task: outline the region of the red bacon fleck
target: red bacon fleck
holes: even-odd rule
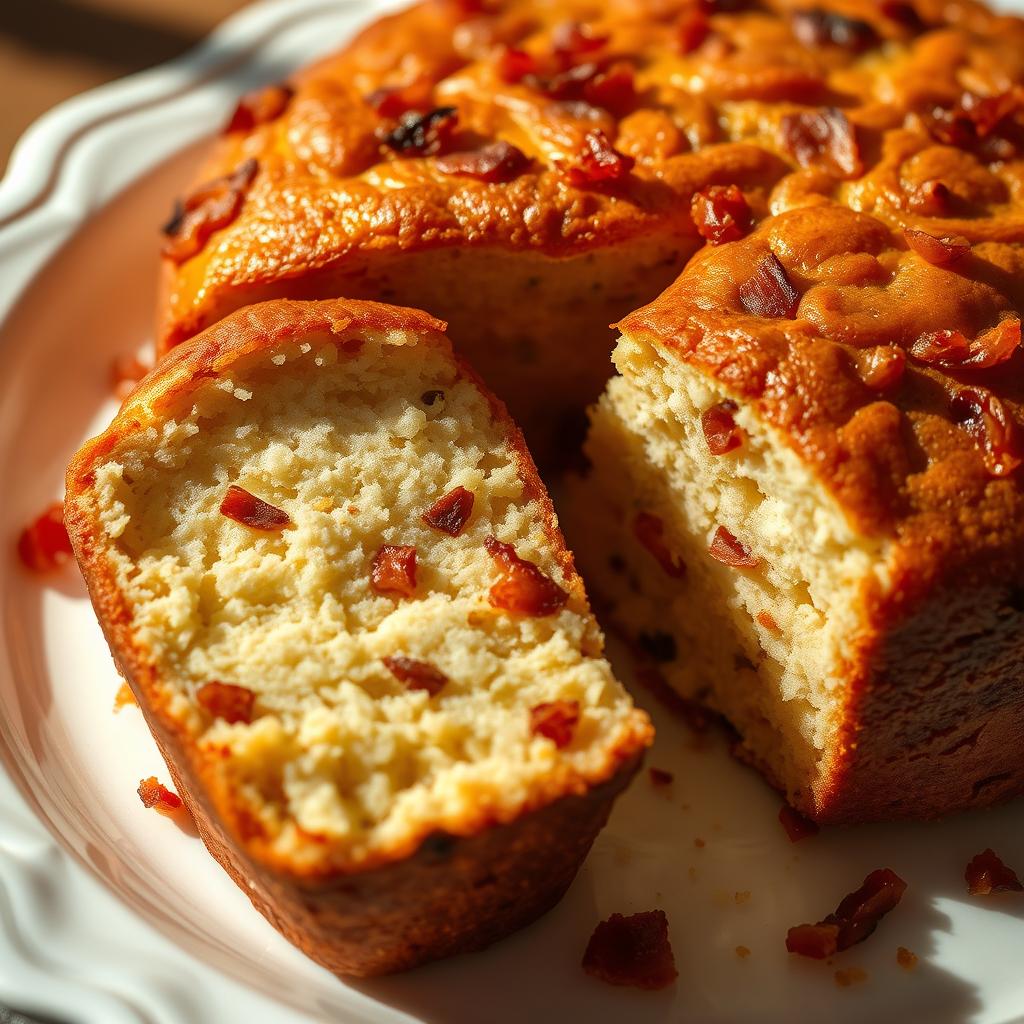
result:
[[[247,159],[231,174],[216,179],[200,187],[179,204],[163,231],[166,236],[162,251],[164,255],[177,263],[183,262],[201,251],[212,233],[231,224],[240,212],[247,192],[258,171],[257,160]]]
[[[790,281],[783,266],[774,253],[770,252],[759,261],[752,275],[739,285],[738,294],[741,305],[749,312],[760,317],[793,319],[796,315],[800,299],[799,294]]]
[[[691,214],[700,235],[711,244],[717,245],[736,240],[742,237],[749,231],[751,224],[751,210],[741,190],[736,185],[710,186],[695,194],[691,202]]]
[[[536,705],[530,711],[530,727],[532,735],[544,737],[552,741],[558,749],[563,749],[572,742],[579,717],[579,701],[557,700]]]
[[[793,15],[793,28],[795,37],[804,45],[811,48],[830,44],[857,53],[870,49],[878,42],[878,37],[871,25],[864,21],[848,17],[835,12],[818,9],[798,10]]]
[[[823,959],[863,941],[874,931],[880,920],[898,904],[906,888],[906,883],[890,869],[880,869],[870,873],[860,888],[843,899],[834,913],[815,925],[803,924],[789,929],[786,944],[788,952],[817,959]]]
[[[28,526],[20,534],[17,543],[17,551],[22,564],[33,572],[43,574],[59,569],[70,561],[73,555],[73,549],[64,522],[63,506],[61,502],[54,502]]]
[[[817,834],[820,830],[818,825],[798,812],[786,803],[780,809],[778,817],[790,841],[794,843]]]
[[[720,456],[734,450],[742,445],[744,437],[742,429],[736,424],[733,414],[737,409],[737,404],[731,400],[725,400],[705,410],[701,418],[702,430],[709,450],[713,455]]]
[[[621,153],[613,147],[604,132],[598,129],[587,132],[584,138],[585,149],[578,155],[575,163],[564,167],[564,172],[570,184],[580,188],[596,185],[619,183],[627,179],[635,163],[633,158]]]
[[[485,548],[498,567],[502,577],[490,588],[489,599],[492,606],[512,613],[535,617],[542,617],[556,613],[565,605],[569,597],[568,593],[534,564],[520,557],[511,544],[502,543],[492,536],[485,538]]]
[[[757,566],[761,561],[726,528],[719,526],[716,531],[709,547],[709,553],[712,557],[726,565],[737,568],[752,568]]]
[[[278,84],[248,93],[241,98],[224,130],[225,135],[236,132],[248,132],[260,125],[268,123],[280,117],[289,105],[294,94],[294,89],[284,84]]]
[[[196,698],[201,707],[215,718],[220,718],[230,724],[243,723],[247,724],[252,721],[255,698],[255,693],[246,687],[216,681],[212,681],[202,685],[196,692]]]
[[[387,118],[398,118],[411,111],[421,111],[430,107],[433,93],[433,84],[429,78],[421,77],[403,86],[383,87],[372,92],[366,98],[366,103],[380,115]]]
[[[371,567],[371,585],[377,593],[385,595],[397,595],[409,597],[414,594],[416,586],[417,554],[415,546],[393,545],[383,545],[374,556]]]
[[[696,50],[708,37],[710,30],[710,23],[706,14],[699,6],[694,5],[687,8],[680,18],[677,28],[677,39],[679,52],[684,55],[688,54]]]
[[[925,333],[917,338],[911,346],[911,355],[920,362],[948,368],[964,368],[981,369],[993,367],[1010,359],[1021,344],[1021,320],[1010,316],[982,333],[972,343],[958,330],[943,330]]]
[[[664,539],[664,523],[660,518],[646,512],[641,512],[636,515],[633,525],[634,534],[638,540],[656,560],[667,575],[674,578],[683,578],[686,574],[686,564],[672,553]]]
[[[219,510],[224,516],[252,529],[267,532],[276,532],[282,530],[292,522],[287,513],[261,499],[239,486],[232,484],[227,489],[220,505]]]
[[[784,115],[780,122],[781,141],[784,148],[803,166],[819,165],[839,178],[857,177],[863,169],[854,127],[838,108],[825,108],[818,111],[803,111]]]
[[[427,662],[400,655],[383,657],[383,662],[391,673],[410,690],[424,690],[432,697],[437,695],[448,682],[448,677],[433,665]]]
[[[961,236],[946,236],[938,237],[919,229],[905,228],[903,234],[910,248],[928,262],[935,265],[944,266],[956,261],[969,253],[971,249],[970,241]]]
[[[662,989],[672,984],[678,975],[669,938],[667,917],[662,910],[655,910],[626,916],[615,914],[598,924],[589,941],[581,964],[585,972],[609,984],[652,990]]]
[[[861,352],[857,359],[857,368],[862,381],[869,388],[882,392],[890,390],[897,386],[904,376],[906,364],[906,352],[896,345],[885,345],[872,348]]]
[[[609,42],[609,35],[595,33],[590,27],[574,21],[567,21],[556,26],[552,33],[552,48],[555,53],[565,59],[569,59],[599,50]]]
[[[670,785],[674,780],[674,776],[671,772],[654,767],[649,768],[649,775],[651,783],[656,786],[662,787]]]
[[[949,215],[953,202],[953,195],[948,187],[941,181],[937,179],[929,179],[911,189],[907,198],[909,208],[923,215],[936,217]]]
[[[498,141],[473,151],[454,153],[439,157],[435,164],[440,172],[447,175],[468,177],[488,183],[507,182],[519,176],[529,164],[529,158],[520,150],[506,141]]]
[[[389,131],[381,131],[380,138],[384,145],[402,155],[431,156],[440,152],[446,147],[457,123],[457,111],[452,105],[436,108],[424,114],[412,110],[402,115],[397,126]]]
[[[950,411],[955,422],[969,433],[981,447],[987,471],[994,477],[1008,476],[1016,470],[1024,459],[1018,428],[1015,421],[1000,399],[990,392],[971,388],[964,388],[952,396],[950,403]]]
[[[507,47],[502,50],[497,59],[497,67],[499,76],[506,82],[510,84],[517,84],[529,76],[537,76],[540,71],[540,64],[536,57],[525,51],[512,47]]]
[[[1018,892],[1024,891],[1024,887],[1021,883],[1016,873],[999,858],[992,849],[988,848],[974,857],[968,864],[965,870],[965,877],[970,895],[989,895],[993,893]]]
[[[182,808],[183,802],[176,794],[169,790],[155,778],[151,777],[141,780],[137,792],[144,806],[148,809],[154,809],[163,814],[170,816]]]
[[[422,518],[427,524],[440,531],[454,537],[459,535],[470,518],[474,504],[474,493],[461,486],[453,489],[439,499],[423,514]]]

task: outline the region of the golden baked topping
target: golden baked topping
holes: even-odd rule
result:
[[[760,560],[728,530],[720,525],[716,530],[709,547],[709,554],[718,561],[732,567],[741,568],[752,568],[757,566]]]
[[[579,702],[574,700],[557,700],[534,706],[530,712],[530,729],[533,734],[549,739],[560,749],[565,748],[572,742],[579,717]]]
[[[769,252],[755,266],[753,273],[740,284],[738,294],[742,306],[753,315],[769,318],[794,318],[800,299],[799,294],[793,286],[780,262],[773,252]]]
[[[702,430],[709,450],[713,455],[722,455],[734,450],[742,445],[744,436],[742,429],[736,424],[733,414],[738,407],[733,400],[725,400],[705,410],[701,417]]]
[[[816,959],[824,959],[865,940],[875,929],[881,919],[898,904],[906,888],[906,883],[890,869],[880,869],[870,873],[860,888],[843,899],[834,913],[815,925],[800,925],[789,929],[786,945],[789,952]]]
[[[492,606],[514,613],[534,617],[543,617],[561,610],[568,600],[568,593],[534,564],[519,557],[512,545],[501,542],[489,535],[485,540],[485,548],[500,570],[502,578],[490,588],[489,597]]]
[[[416,587],[417,553],[415,546],[393,545],[383,545],[377,552],[372,561],[370,578],[373,589],[380,594],[409,597],[414,594]]]
[[[248,132],[258,126],[274,120],[283,114],[295,92],[289,85],[277,84],[246,94],[239,102],[225,128],[225,133],[240,132]]]
[[[183,807],[183,802],[176,794],[169,790],[153,776],[141,780],[137,791],[141,801],[146,809],[154,809],[165,815],[172,815]]]
[[[245,526],[258,531],[275,532],[282,530],[292,522],[289,515],[282,510],[257,497],[242,487],[232,484],[227,489],[219,507],[221,514]]]
[[[400,655],[384,657],[382,660],[393,676],[412,690],[424,690],[432,697],[438,694],[448,682],[448,677],[434,666],[427,662]]]
[[[241,210],[245,195],[258,172],[258,162],[247,158],[234,172],[209,182],[193,192],[177,206],[170,220],[162,229],[166,237],[162,250],[164,255],[179,263],[192,257],[202,250],[211,233],[233,222]]]
[[[23,565],[34,572],[45,573],[55,570],[70,562],[73,555],[71,543],[64,525],[62,502],[54,502],[19,535],[17,546],[18,555]]]
[[[245,687],[212,680],[197,689],[196,698],[199,704],[213,717],[222,719],[230,724],[241,723],[248,723],[252,721],[255,698],[255,692]]]
[[[988,848],[974,857],[968,864],[965,870],[965,877],[970,895],[989,895],[993,893],[1014,892],[1024,891],[1024,887],[1021,883],[1016,873],[999,858],[992,849]]]
[[[660,518],[646,512],[641,512],[636,515],[633,524],[634,534],[640,543],[646,548],[659,564],[666,574],[674,578],[683,578],[686,574],[686,564],[672,553],[664,539],[664,524]]]
[[[672,984],[678,975],[669,938],[667,917],[661,909],[626,916],[615,914],[598,924],[589,941],[583,957],[582,965],[585,972],[609,984],[629,986],[651,990],[662,989]]]
[[[462,486],[453,489],[436,501],[423,515],[424,521],[434,528],[455,537],[460,534],[471,516],[474,503],[474,494]]]
[[[751,211],[741,190],[734,185],[712,186],[695,194],[691,207],[691,213],[698,231],[705,240],[715,245],[737,240],[749,230],[751,222]]]

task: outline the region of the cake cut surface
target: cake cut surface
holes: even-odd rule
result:
[[[362,303],[274,303],[240,312],[164,361],[129,400],[109,430],[82,450],[69,472],[67,521],[104,628],[188,801],[258,874],[311,887],[403,865],[436,845],[521,823],[565,800],[587,801],[603,785],[622,786],[652,733],[602,658],[602,640],[543,488],[514,424],[469,370],[454,361],[440,324],[420,313]],[[475,944],[498,929],[495,906],[480,905],[473,920],[434,926],[458,933],[438,947],[384,934],[376,948],[351,949],[336,935],[310,933],[303,945],[333,969],[376,972]],[[572,709],[568,733],[553,740],[535,721],[546,706]],[[491,877],[490,889],[522,884],[522,861],[535,853],[510,841],[508,880]],[[518,920],[558,896],[544,883],[505,918]],[[596,829],[590,821],[582,833],[570,828],[565,847],[577,866]],[[506,591],[529,595],[540,587],[546,603],[509,610]],[[576,868],[565,868],[554,885],[564,888]],[[477,865],[492,875],[503,860]]]

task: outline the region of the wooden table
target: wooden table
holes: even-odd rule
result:
[[[6,165],[12,147],[27,126],[50,107],[86,89],[171,59],[191,48],[225,18],[245,6],[249,0],[0,0],[0,172]]]

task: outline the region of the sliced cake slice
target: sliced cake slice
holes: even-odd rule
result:
[[[441,956],[481,947],[540,915],[563,894],[652,736],[651,725],[612,675],[583,587],[522,437],[503,407],[453,355],[441,324],[421,312],[341,299],[314,303],[278,301],[240,310],[170,354],[137,388],[107,431],[80,450],[67,473],[66,521],[102,627],[209,849],[268,919],[313,958],[337,973],[366,975],[398,970]]]

